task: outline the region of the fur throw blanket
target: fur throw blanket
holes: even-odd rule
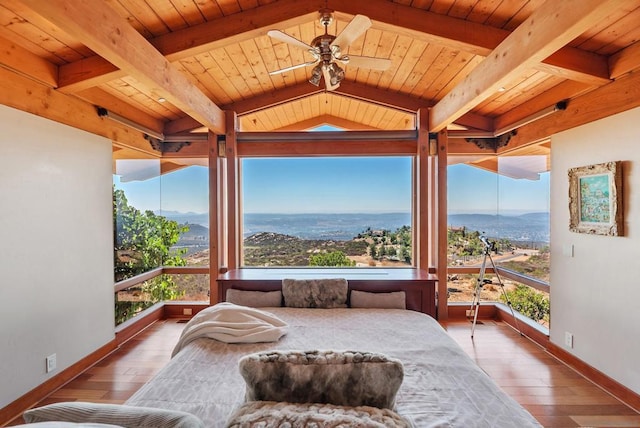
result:
[[[388,409],[380,409],[366,406],[354,407],[337,406],[329,404],[309,403],[296,404],[292,403],[258,401],[245,403],[240,409],[236,411],[227,424],[228,428],[274,428],[278,427],[305,428],[309,427],[318,428],[336,428],[340,427],[361,428],[405,428],[411,426],[407,421],[396,413]]]
[[[278,401],[298,403],[325,403],[348,406],[371,406],[381,408],[393,408],[397,392],[403,380],[403,366],[400,361],[377,353],[349,351],[340,352],[329,351],[273,351],[248,355],[239,360],[240,372],[246,383],[246,401]]]

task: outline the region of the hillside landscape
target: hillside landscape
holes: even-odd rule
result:
[[[245,236],[243,244],[243,265],[249,267],[295,267],[318,266],[389,267],[412,267],[411,240],[411,230],[409,226],[401,226],[394,230],[366,228],[358,233],[350,232],[351,239],[326,238],[325,236],[345,236],[350,235],[328,220],[317,233],[324,238],[309,238],[271,231],[262,231]],[[485,246],[480,237],[485,237],[495,246],[490,253],[495,265],[544,281],[549,281],[549,248],[546,239],[548,235],[548,213],[532,213],[519,216],[503,216],[472,214],[461,214],[448,216],[451,222],[448,232],[448,266],[480,267],[483,263]],[[208,228],[198,224],[187,224],[189,231],[181,235],[176,247],[186,250],[185,255],[188,265],[209,265]],[[478,275],[460,274],[448,274],[447,279],[448,301],[471,302],[476,288]],[[494,276],[486,276],[492,282],[481,286],[481,300],[498,301],[503,298],[502,289]],[[194,293],[201,296],[206,289],[204,283],[195,285],[195,278],[176,278],[187,295]],[[304,230],[304,220],[280,215],[279,222],[287,221],[286,228],[295,225],[296,230]],[[503,278],[504,289],[511,294],[519,290],[517,283]],[[267,228],[277,229],[278,222],[267,218],[261,218],[259,223]],[[316,236],[308,231],[312,228],[306,228],[306,236]],[[542,298],[548,302],[548,296],[541,293]],[[528,288],[527,292],[541,294]],[[486,259],[488,268],[492,259]],[[313,220],[307,215],[305,221]]]

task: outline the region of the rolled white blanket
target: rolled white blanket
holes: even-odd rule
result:
[[[257,309],[225,302],[217,304],[198,313],[186,324],[181,336],[172,353],[173,358],[186,344],[200,337],[205,337],[228,343],[244,343],[275,342],[287,332],[288,325],[282,320],[270,313]]]

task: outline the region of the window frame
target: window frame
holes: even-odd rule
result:
[[[370,267],[376,269],[404,269],[413,269],[417,268],[416,253],[416,197],[417,193],[416,186],[416,154],[402,154],[381,156],[379,155],[357,154],[350,153],[348,156],[343,156],[334,154],[330,155],[314,156],[298,156],[295,154],[287,156],[245,156],[239,157],[239,161],[250,159],[274,159],[295,158],[299,159],[336,158],[404,158],[409,160],[411,170],[410,173],[410,205],[409,209],[410,219],[409,227],[411,228],[411,265],[399,267],[382,266]],[[238,232],[239,240],[237,246],[239,254],[238,269],[264,268],[269,269],[269,266],[246,266],[244,263],[244,213],[241,201],[243,201],[243,163],[238,161],[238,179],[237,177],[238,187],[237,191],[238,205],[237,218],[239,233]],[[303,268],[307,266],[275,266],[271,269],[282,268]],[[355,269],[363,269],[358,267],[352,267]],[[314,267],[321,269],[324,267]],[[332,267],[325,267],[328,269]]]

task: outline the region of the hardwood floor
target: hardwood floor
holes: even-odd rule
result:
[[[476,326],[473,340],[470,336],[470,323],[466,321],[449,322],[445,327],[450,334],[482,369],[504,390],[528,410],[540,423],[546,427],[640,427],[640,414],[624,404],[546,352],[538,345],[524,337],[505,323],[484,320]]]
[[[453,321],[444,326],[450,334],[483,370],[499,385],[526,408],[546,427],[640,427],[640,415],[548,354],[543,349],[501,322],[485,321],[477,325],[474,339],[470,339],[470,324],[466,321]],[[165,365],[184,325],[174,318],[157,322],[124,344],[121,348],[38,404],[42,405],[63,401],[88,401],[106,403],[123,403],[143,384]],[[22,423],[21,419],[16,419],[8,426]]]

